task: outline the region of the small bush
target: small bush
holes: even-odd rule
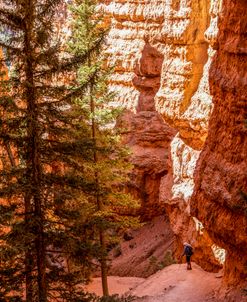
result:
[[[113,254],[114,258],[116,258],[122,255],[122,253],[121,246],[117,246],[114,250]]]
[[[158,261],[157,257],[153,256],[152,255],[149,259],[149,265],[152,266],[156,266],[157,265],[157,261]]]
[[[172,255],[172,251],[170,250],[166,251],[166,252],[162,261],[158,261],[157,257],[153,256],[152,255],[149,259],[149,264],[153,269],[155,271],[160,270],[172,264],[175,264],[176,262]]]
[[[122,296],[116,295],[112,295],[110,296],[98,298],[100,299],[95,302],[130,302],[134,301],[135,298],[132,296]]]
[[[163,262],[162,260],[163,266],[164,267],[169,266],[169,265],[177,263],[176,262],[176,261],[173,257],[172,252],[173,251],[169,250],[165,253],[164,258]]]

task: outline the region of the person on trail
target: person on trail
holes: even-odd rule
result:
[[[191,270],[192,269],[191,264],[191,257],[193,254],[193,248],[189,243],[185,242],[184,243],[184,250],[182,256],[181,254],[181,259],[185,254],[186,258],[187,266],[187,270]]]

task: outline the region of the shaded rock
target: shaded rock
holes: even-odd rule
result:
[[[214,108],[209,123],[209,134],[199,159],[195,175],[195,190],[192,200],[191,208],[194,215],[202,221],[211,237],[218,244],[227,250],[225,270],[225,279],[227,283],[239,284],[246,281],[247,275],[247,256],[246,252],[247,240],[247,208],[245,192],[247,191],[247,129],[244,121],[247,116],[247,108],[246,104],[247,96],[247,46],[246,41],[247,21],[246,17],[247,13],[246,0],[236,1],[225,0],[222,5],[223,9],[219,23],[218,48],[210,70],[210,86],[213,97]]]

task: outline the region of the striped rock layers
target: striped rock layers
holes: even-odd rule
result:
[[[208,119],[213,108],[209,82],[209,72],[213,56],[217,47],[217,29],[218,16],[221,9],[221,0],[148,0],[138,1],[116,0],[110,1],[104,0],[101,5],[101,9],[111,17],[111,28],[108,38],[107,53],[109,57],[109,61],[115,65],[115,72],[112,76],[110,82],[112,90],[118,93],[118,101],[126,107],[128,111],[122,121],[126,128],[125,136],[126,140],[133,150],[132,160],[135,166],[133,180],[133,185],[136,195],[142,199],[145,215],[149,218],[160,213],[163,207],[168,215],[174,231],[181,241],[191,239],[197,249],[198,260],[205,268],[213,269],[212,263],[215,265],[212,255],[212,242],[204,230],[202,224],[190,215],[190,198],[194,189],[194,170],[207,136],[208,130]],[[211,260],[209,265],[203,261],[203,254],[205,250]]]
[[[246,123],[247,117],[247,44],[246,40],[247,26],[247,4],[245,0],[224,0],[222,4],[222,10],[219,22],[219,29],[217,51],[212,63],[209,76],[210,90],[213,97],[214,109],[210,118],[208,136],[198,162],[195,177],[196,184],[191,205],[192,211],[204,224],[214,241],[227,250],[225,271],[227,284],[234,283],[238,285],[247,280],[247,255],[246,251],[247,241],[247,127]]]

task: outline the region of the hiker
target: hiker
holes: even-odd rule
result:
[[[181,254],[181,259],[185,254],[186,258],[187,266],[187,270],[191,270],[192,269],[191,264],[191,257],[193,254],[193,248],[189,243],[185,242],[184,243],[184,250],[182,256]]]

